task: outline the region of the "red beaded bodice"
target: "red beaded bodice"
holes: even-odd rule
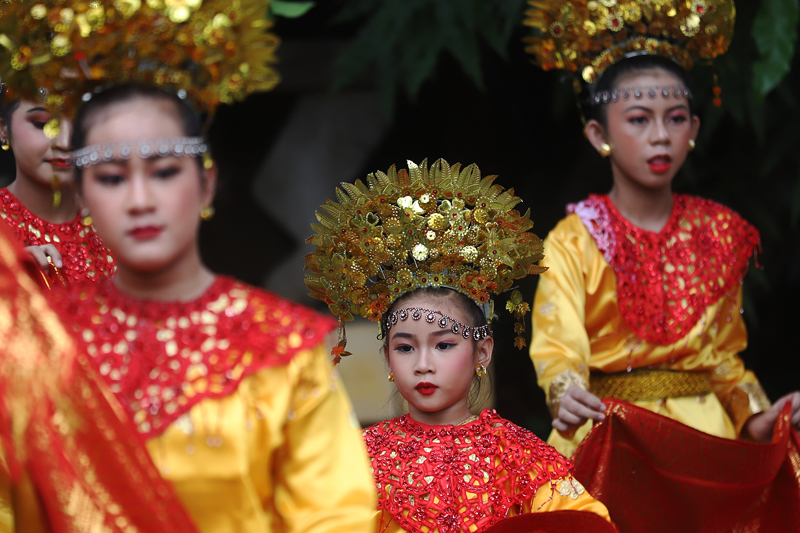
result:
[[[0,216],[9,226],[17,240],[24,246],[39,246],[52,243],[62,255],[63,266],[58,273],[69,282],[77,282],[85,279],[96,281],[103,279],[113,274],[115,269],[115,260],[91,226],[85,226],[80,216],[70,222],[59,224],[50,223],[34,215],[5,188],[0,191]],[[64,283],[52,269],[46,275],[51,282]]]
[[[111,279],[53,291],[52,304],[76,336],[80,349],[91,356],[100,374],[134,422],[140,434],[147,439],[159,435],[174,421],[203,399],[224,397],[235,391],[242,379],[260,369],[288,363],[299,351],[317,346],[335,325],[333,319],[267,292],[219,275],[201,298],[187,302],[165,302],[135,299],[120,292]]]
[[[759,233],[735,212],[713,201],[692,196],[675,194],[672,212],[664,228],[658,233],[647,231],[633,225],[619,213],[607,195],[592,195],[587,200],[568,206],[567,211],[579,216],[593,238],[598,248],[615,272],[617,280],[617,297],[621,314],[631,331],[640,338],[659,345],[671,345],[686,336],[708,307],[736,289],[746,273],[748,262],[759,244]]]
[[[408,415],[379,423],[362,431],[378,491],[378,509],[390,514],[405,531],[450,533],[474,531],[480,532],[504,517],[511,508],[533,498],[539,488],[548,485],[552,486],[557,479],[571,476],[572,466],[561,454],[530,432],[498,416],[494,410],[484,410],[477,420],[462,425],[431,426],[415,422]]]

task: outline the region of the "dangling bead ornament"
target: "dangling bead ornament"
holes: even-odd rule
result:
[[[93,220],[88,209],[89,208],[83,208],[81,212],[82,218],[82,222],[84,226],[91,226],[93,222]]]
[[[53,195],[53,200],[52,204],[54,209],[58,209],[60,206],[62,198],[62,194],[60,188],[60,183],[58,178],[56,174],[53,174],[51,180],[51,184]]]
[[[211,204],[202,208],[200,212],[200,216],[202,220],[207,221],[211,220],[215,213],[215,209]]]
[[[2,138],[4,139],[0,139],[0,149],[1,147],[3,151],[8,151],[10,148],[10,144],[8,139],[6,138]]]
[[[718,77],[716,72],[714,72],[713,77],[713,84],[712,89],[714,96],[713,100],[713,104],[717,107],[721,107],[722,103],[721,97],[720,97],[722,90],[718,82]]]
[[[395,378],[394,377],[393,372],[389,372],[388,376],[387,377],[389,382],[394,382]]]

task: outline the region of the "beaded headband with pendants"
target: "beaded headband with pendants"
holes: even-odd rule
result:
[[[734,0],[528,0],[533,9],[527,10],[525,24],[535,29],[535,35],[526,38],[526,51],[533,56],[533,62],[544,70],[561,69],[578,74],[583,81],[591,86],[611,65],[626,57],[646,54],[663,56],[674,60],[687,71],[698,61],[710,60],[728,50],[732,37],[735,15]],[[608,103],[624,96],[691,96],[686,87],[670,87],[648,88],[629,88],[625,93],[591,95],[591,104]]]
[[[189,98],[202,111],[211,113],[218,104],[242,100],[251,92],[269,90],[278,83],[278,76],[273,67],[278,38],[267,30],[273,25],[268,17],[269,0],[13,0],[0,3],[0,79],[12,89],[11,97],[41,100],[39,89],[46,89],[45,106],[56,115],[72,115],[82,100],[91,99],[91,93],[113,85],[136,83],[167,88]]]
[[[512,289],[516,280],[546,270],[537,263],[543,256],[542,241],[529,230],[533,225],[527,212],[523,216],[514,208],[522,200],[493,182],[497,176],[482,177],[477,166],[450,165],[441,158],[428,168],[427,159],[418,165],[408,161],[408,170],[392,167],[385,173],[379,171],[368,175],[365,182],[345,183],[336,192],[337,201],[329,200],[316,214],[319,223],[311,224],[316,233],[306,241],[316,248],[306,256],[306,284],[314,297],[327,303],[332,313],[340,319],[339,342],[333,350],[335,363],[347,354],[344,323],[357,314],[378,322],[397,298],[420,287],[448,287],[468,296],[480,306],[492,303],[490,297]],[[530,308],[516,289],[506,307],[518,320],[516,346],[525,345],[522,317]],[[441,327],[459,328],[462,333],[466,326],[437,311],[416,309],[429,322],[438,321]],[[389,320],[405,319],[401,313],[414,314],[414,308],[396,311]],[[486,337],[489,329],[470,328],[468,335]]]

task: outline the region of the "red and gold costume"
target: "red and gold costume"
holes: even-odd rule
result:
[[[478,417],[460,425],[431,426],[414,421],[407,415],[376,424],[363,432],[378,492],[379,532],[427,532],[452,533],[464,531],[481,532],[505,517],[523,513],[571,509],[594,512],[608,519],[606,508],[589,495],[572,475],[572,466],[568,460],[529,431],[501,418],[492,410],[484,410]]]
[[[352,422],[350,402],[331,368],[322,340],[333,327],[333,321],[274,295],[219,276],[201,297],[189,302],[139,301],[118,291],[110,279],[53,292],[53,304],[78,341],[78,352],[84,355],[100,383],[111,395],[115,406],[134,424],[127,438],[140,444],[200,530],[207,533],[320,531],[341,532],[371,531],[374,506],[372,483],[357,426]],[[128,479],[135,491],[138,482]]]
[[[189,302],[136,301],[117,290],[112,281],[84,285],[56,295],[56,306],[66,320],[73,316],[71,327],[80,340],[79,349],[90,356],[96,369],[134,423],[152,458],[202,532],[332,531],[350,532],[370,529],[372,512],[371,481],[356,426],[352,423],[350,403],[330,364],[322,341],[334,325],[332,320],[269,293],[220,276],[200,298]]]
[[[91,226],[84,225],[81,216],[77,216],[73,221],[61,224],[50,223],[32,214],[8,189],[2,188],[0,192],[0,215],[22,246],[39,246],[51,244],[57,248],[62,257],[63,267],[59,269],[52,268],[41,274],[46,286],[61,285],[87,280],[98,281],[112,275],[115,269],[115,262],[113,257]]]
[[[756,230],[730,209],[709,200],[676,194],[670,219],[658,234],[637,228],[621,216],[607,196],[594,196],[567,209],[571,213],[554,228],[545,242],[547,271],[541,277],[533,306],[533,338],[530,351],[540,386],[544,389],[554,418],[561,398],[570,385],[577,385],[600,396],[626,400],[705,432],[721,437],[736,438],[748,417],[769,407],[769,402],[752,372],[746,371],[738,354],[746,347],[747,337],[741,314],[741,281],[760,238]],[[569,456],[589,430],[589,422],[573,435],[552,434],[549,442]]]

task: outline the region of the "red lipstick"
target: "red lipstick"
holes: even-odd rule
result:
[[[71,159],[61,158],[55,158],[47,161],[52,166],[59,169],[65,169],[72,168],[73,164]]]
[[[140,240],[147,240],[152,239],[158,236],[163,231],[163,227],[151,226],[144,226],[138,227],[128,232],[128,234],[135,239]]]
[[[433,394],[439,387],[431,383],[425,382],[420,382],[415,388],[418,392],[422,394],[427,396]]]
[[[648,159],[648,165],[652,172],[659,174],[668,172],[671,167],[671,157],[668,155],[658,155]]]

